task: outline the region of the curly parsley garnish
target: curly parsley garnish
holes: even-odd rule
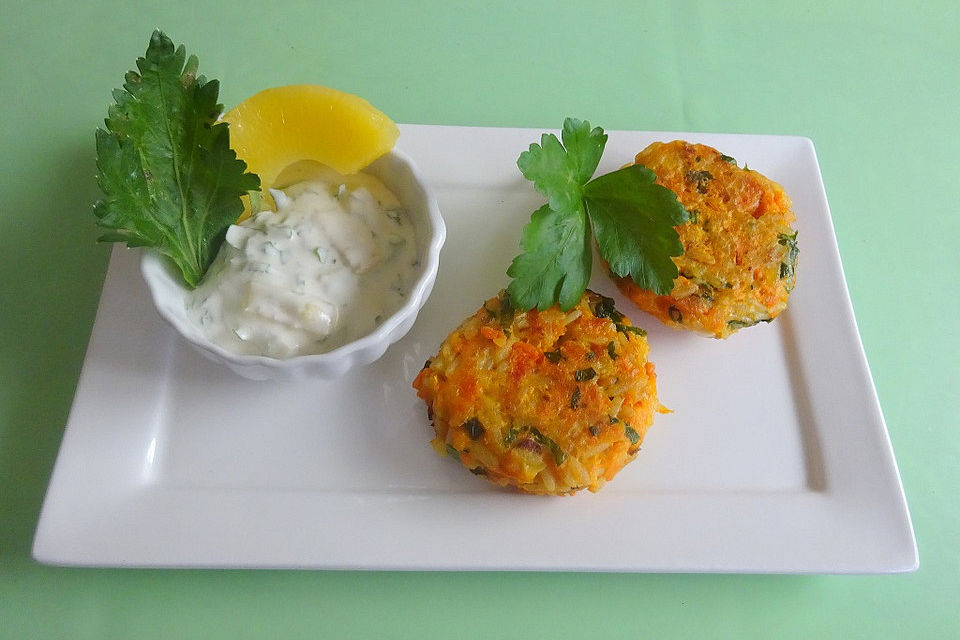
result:
[[[192,55],[187,59],[183,45],[175,48],[171,40],[160,31],[154,31],[145,55],[136,61],[137,70],[127,72],[123,88],[114,91],[115,104],[109,107],[106,128],[96,130],[98,183],[105,197],[93,206],[100,226],[108,230],[99,240],[154,248],[174,261],[189,286],[195,287],[216,255],[228,228],[243,211],[242,195],[259,187],[259,177],[245,172],[246,166],[229,147],[228,124],[216,122],[223,108],[218,102],[219,83],[197,75],[198,59]]]
[[[588,121],[566,118],[561,134],[562,142],[553,134],[543,134],[539,145],[533,144],[519,156],[517,164],[523,174],[550,201],[533,213],[523,232],[521,243],[522,253],[513,260],[507,272],[512,279],[507,290],[516,308],[526,310],[535,307],[542,310],[558,303],[563,310],[571,309],[582,296],[590,279],[592,263],[591,232],[596,238],[599,251],[617,277],[630,277],[642,288],[664,295],[671,290],[678,271],[670,256],[682,256],[683,248],[674,226],[687,222],[689,215],[672,191],[655,183],[656,175],[644,166],[631,165],[591,180],[601,158],[607,139],[601,127],[591,128]]]

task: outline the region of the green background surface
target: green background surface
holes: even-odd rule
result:
[[[958,517],[960,370],[957,179],[960,136],[960,3],[907,3],[611,2],[587,4],[488,2],[207,2],[172,0],[145,8],[131,2],[1,2],[0,7],[0,274],[0,637],[483,637],[960,637],[960,521]],[[33,533],[80,371],[110,250],[99,244],[89,205],[96,199],[93,131],[105,115],[111,92],[144,49],[154,26],[200,56],[202,73],[222,80],[221,100],[229,106],[264,87],[293,83],[321,83],[363,95],[399,122],[556,128],[568,114],[584,117],[607,128],[805,135],[816,145],[856,315],[910,504],[922,564],[916,573],[890,576],[797,576],[120,570],[41,567],[29,557]]]

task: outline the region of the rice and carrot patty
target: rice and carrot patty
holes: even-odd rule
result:
[[[588,290],[576,306],[566,313],[555,306],[543,311],[514,311],[505,292],[489,300],[445,339],[436,356],[429,360],[412,383],[425,403],[436,434],[431,443],[438,453],[456,458],[467,468],[497,484],[536,494],[571,494],[585,487],[596,492],[638,453],[644,435],[652,423],[654,412],[662,409],[657,399],[655,366],[647,360],[649,349],[645,334],[614,308],[613,300]]]
[[[635,156],[635,163],[646,166],[657,175],[657,183],[672,190],[691,215],[690,221],[676,227],[685,253],[673,259],[680,272],[669,295],[659,295],[639,287],[629,278],[613,277],[622,292],[640,308],[652,314],[669,326],[694,330],[724,339],[741,328],[770,321],[785,309],[789,295],[794,286],[797,256],[796,233],[791,226],[795,219],[789,198],[780,185],[753,170],[738,167],[735,160],[711,147],[679,141],[652,144]]]

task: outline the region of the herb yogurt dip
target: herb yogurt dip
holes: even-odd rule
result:
[[[264,211],[229,228],[219,254],[204,279],[187,299],[187,314],[209,339],[233,353],[284,358],[327,352],[371,332],[404,302],[415,275],[418,259],[412,223],[396,197],[380,182],[366,173],[343,177],[338,174],[298,183],[282,190],[271,190],[278,211]]]

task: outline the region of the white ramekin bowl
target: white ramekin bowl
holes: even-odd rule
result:
[[[370,363],[381,357],[390,345],[402,338],[412,327],[421,308],[431,293],[439,267],[439,254],[446,237],[445,226],[436,201],[414,163],[407,155],[396,149],[369,165],[364,171],[380,179],[398,198],[408,211],[415,230],[419,259],[419,272],[405,303],[369,334],[326,353],[279,359],[264,356],[236,355],[211,342],[187,316],[185,301],[189,291],[172,262],[153,251],[145,251],[141,261],[141,270],[159,314],[181,334],[186,341],[205,357],[226,366],[238,375],[255,380],[280,379],[330,378],[340,376],[353,367]]]

